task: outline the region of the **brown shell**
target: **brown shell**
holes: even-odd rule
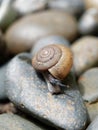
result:
[[[52,44],[53,45],[49,45],[42,48],[34,57],[32,61],[32,64],[35,69],[39,71],[43,71],[47,70],[56,78],[61,80],[64,79],[69,72],[71,68],[72,64],[72,54],[69,48],[65,47],[64,45],[60,45]]]

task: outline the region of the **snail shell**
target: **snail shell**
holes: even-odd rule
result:
[[[64,79],[69,72],[71,68],[72,64],[72,54],[69,48],[68,48],[63,45],[58,44],[56,45],[57,44],[52,44],[47,46],[46,46],[41,49],[33,58],[32,60],[32,64],[35,69],[39,71],[44,71],[48,70],[50,73],[50,74],[56,78],[61,80]]]

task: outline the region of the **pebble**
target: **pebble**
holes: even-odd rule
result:
[[[90,68],[98,65],[98,38],[93,36],[87,36],[83,37],[74,42],[72,46],[71,47],[74,57],[73,62],[76,75],[79,75],[84,72]]]
[[[5,66],[0,67],[0,100],[5,99],[7,98],[5,90],[5,77],[6,73],[5,75],[6,71],[6,66],[8,65],[3,65]]]
[[[87,102],[85,102],[86,107],[88,112],[90,122],[92,122],[96,117],[97,115],[98,117],[98,102],[97,102],[90,104]]]
[[[70,43],[68,40],[66,40],[63,36],[51,35],[53,36],[48,36],[44,38],[43,38],[36,42],[34,46],[32,47],[31,54],[32,56],[37,52],[43,47],[47,45],[54,44],[61,44],[65,45],[69,47]]]
[[[85,129],[88,117],[85,105],[84,104],[81,96],[76,84],[74,76],[72,72],[67,76],[65,80],[65,84],[69,85],[69,88],[62,88],[63,93],[61,94],[56,95],[52,95],[48,90],[47,86],[41,74],[38,74],[33,68],[31,64],[31,59],[30,54],[23,53],[18,55],[12,60],[11,60],[7,67],[6,78],[7,82],[5,82],[7,96],[12,102],[22,110],[26,112],[29,112],[30,115],[35,117],[45,123],[54,126],[54,127],[66,130],[66,129],[71,130],[81,130]]]
[[[28,120],[21,117],[17,115],[13,114],[1,114],[0,117],[0,130],[51,130],[47,128],[49,127],[45,128],[43,128],[42,126],[42,128],[37,124],[32,121],[33,122],[28,121]]]
[[[95,120],[90,124],[86,130],[98,130],[98,115]]]
[[[83,74],[80,76],[78,82],[80,91],[82,95],[84,100],[90,103],[92,103],[98,101],[98,66],[97,68],[93,68],[88,70]]]
[[[13,4],[13,8],[21,15],[25,15],[36,11],[42,10],[46,7],[47,3],[47,1],[45,0],[26,0],[28,1],[24,0],[14,0]]]
[[[56,9],[63,10],[66,12],[70,13],[77,16],[77,15],[81,15],[79,14],[83,13],[84,9],[84,4],[83,0],[72,0],[74,1],[68,0],[49,0],[48,3],[48,7]]]
[[[66,39],[71,40],[75,39],[77,35],[77,23],[75,18],[69,14],[64,12],[65,11],[50,10],[46,10],[48,11],[45,11],[29,15],[22,18],[14,23],[7,31],[5,35],[5,39],[7,43],[8,50],[10,50],[10,52],[14,54],[26,51],[32,48],[32,47],[36,41],[43,37],[45,37],[51,35],[60,35],[65,37]]]
[[[5,30],[9,25],[13,23],[13,22],[17,17],[18,16],[17,12],[13,9],[11,5],[12,1],[13,0],[3,0],[0,6],[0,25],[1,29]]]
[[[79,21],[79,32],[84,35],[91,34],[96,34],[98,31],[98,9],[92,8],[90,9],[88,9],[82,16]]]
[[[0,6],[2,2],[2,1],[3,0],[0,0]]]
[[[97,8],[98,10],[98,0],[84,0],[86,8]]]

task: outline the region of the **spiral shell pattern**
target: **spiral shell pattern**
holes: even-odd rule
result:
[[[37,70],[41,71],[42,70],[46,70],[50,68],[56,64],[59,60],[62,54],[61,49],[60,51],[60,47],[59,49],[56,45],[49,45],[44,47],[35,55],[35,57],[33,59],[32,63],[34,68]]]
[[[49,45],[43,48],[33,57],[32,64],[35,69],[41,71],[45,71],[46,69],[49,73],[50,71],[50,74],[56,78],[61,80],[65,78],[69,72],[72,66],[73,60],[72,61],[73,57],[72,59],[72,53],[69,48],[63,45],[57,44],[52,44],[50,45]]]

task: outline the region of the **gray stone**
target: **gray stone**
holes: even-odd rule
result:
[[[79,30],[81,34],[85,35],[90,34],[94,34],[98,33],[98,9],[92,8],[90,9],[88,9],[83,15],[80,19],[79,22]]]
[[[48,3],[48,5],[50,8],[54,8],[66,11],[66,12],[76,15],[80,15],[84,10],[84,4],[83,0],[49,0]]]
[[[13,0],[3,0],[0,6],[0,26],[2,29],[6,29],[16,18],[18,14],[17,13],[12,7],[11,5],[12,1]]]
[[[86,130],[98,130],[98,115],[95,120],[90,124]]]
[[[87,112],[84,104],[80,94],[77,88],[76,82],[75,81],[74,76],[71,71],[70,74],[65,78],[64,83],[68,85],[69,87],[70,88],[63,87],[62,89],[62,93],[57,95],[52,95],[48,90],[46,83],[41,75],[34,70],[31,64],[31,59],[29,54],[26,54],[24,53],[17,56],[11,61],[10,62],[7,67],[6,79],[4,80],[8,80],[4,83],[6,83],[6,90],[8,98],[22,110],[26,112],[29,112],[30,115],[35,117],[45,123],[49,125],[51,125],[57,128],[72,130],[80,130],[85,128],[87,121]]]
[[[65,37],[54,35],[50,36],[40,39],[37,43],[36,41],[35,45],[32,47],[31,54],[32,55],[33,55],[37,52],[43,47],[47,45],[54,44],[62,44],[68,46],[70,45],[69,41],[64,38]]]
[[[86,102],[85,103],[88,113],[90,122],[92,122],[96,117],[97,115],[98,117],[98,102],[97,102],[90,104]]]
[[[5,77],[6,73],[5,75],[6,71],[6,67],[8,65],[6,65],[2,67],[0,67],[0,100],[3,99],[7,98],[5,90]]]
[[[75,18],[69,14],[66,13],[62,11],[52,10],[48,10],[46,11],[40,12],[29,15],[22,18],[14,23],[7,31],[5,37],[6,43],[7,41],[7,46],[9,51],[15,54],[18,53],[26,51],[31,49],[35,42],[41,38],[44,37],[51,35],[59,35],[63,36],[69,40],[72,40],[76,38],[77,34],[77,23]]]
[[[2,1],[3,0],[0,0],[0,6],[2,2]]]
[[[45,0],[26,0],[28,1],[24,0],[16,0],[13,2],[13,6],[16,11],[20,14],[23,15],[34,12],[40,10],[44,9],[46,7],[47,3],[47,1]]]
[[[98,66],[98,38],[93,36],[87,36],[83,37],[74,42],[71,47],[74,57],[73,55],[73,61],[75,72],[78,76],[79,75],[89,69],[95,66]]]
[[[25,119],[19,116],[12,114],[1,114],[0,117],[0,130],[50,130],[47,128],[42,128],[36,124]]]
[[[80,76],[78,82],[79,84],[79,88],[84,100],[89,102],[90,103],[98,101],[98,67],[96,68],[94,68],[90,69]]]

